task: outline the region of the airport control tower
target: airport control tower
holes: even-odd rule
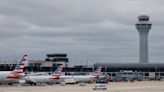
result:
[[[151,30],[151,25],[152,25],[149,21],[149,16],[145,15],[142,15],[138,17],[139,21],[135,24],[137,29],[139,33],[140,41],[140,63],[148,63],[148,35],[150,28]]]

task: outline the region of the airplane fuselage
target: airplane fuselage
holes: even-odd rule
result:
[[[95,76],[89,75],[62,75],[58,78],[63,79],[67,79],[72,78],[76,80],[78,82],[88,82],[93,81],[97,78]]]
[[[53,82],[55,80],[59,79],[59,77],[48,75],[40,75],[36,76],[27,76],[23,78],[23,79],[27,81],[28,84],[28,82],[31,83],[29,82],[34,83],[44,83]]]
[[[0,82],[12,82],[17,80],[21,77],[10,73],[13,71],[0,71]]]

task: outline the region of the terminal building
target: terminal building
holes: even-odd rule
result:
[[[94,64],[94,67],[102,66],[103,68],[103,72],[112,77],[118,76],[122,77],[120,76],[134,76],[139,77],[143,79],[150,79],[150,77],[154,79],[160,79],[158,78],[163,79],[164,77],[164,63],[118,63],[120,64],[116,63],[98,63]]]

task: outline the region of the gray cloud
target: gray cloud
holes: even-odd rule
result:
[[[162,39],[164,39],[163,32],[164,26],[163,28],[164,22],[162,19],[164,12],[163,8],[164,0],[68,0],[27,0],[2,0],[0,3],[0,29],[0,56],[2,57],[6,56],[13,57],[17,57],[27,51],[30,53],[30,58],[39,57],[45,57],[46,52],[47,53],[63,52],[69,54],[71,64],[77,62],[83,65],[87,60],[90,64],[93,62],[138,62],[138,58],[139,48],[138,44],[139,38],[138,33],[134,25],[137,21],[137,16],[144,13],[150,16],[150,19],[153,24],[151,31],[149,34],[149,52],[150,56],[149,58],[150,62],[162,62],[164,53],[164,43]]]

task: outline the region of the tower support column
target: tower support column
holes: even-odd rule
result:
[[[148,32],[150,31],[139,31],[140,43],[139,41],[140,47],[140,63],[147,63],[148,61]]]

